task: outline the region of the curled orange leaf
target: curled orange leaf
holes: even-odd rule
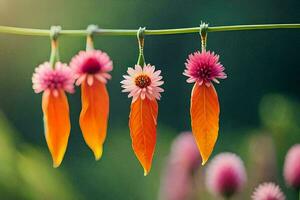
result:
[[[53,166],[58,167],[61,163],[63,159],[66,150],[71,127],[70,125],[69,112],[69,107],[67,98],[64,91],[60,89],[60,90],[56,91],[59,93],[50,92],[50,90],[46,90],[43,94],[42,101],[42,107],[44,115],[44,119],[45,135],[47,144],[53,159]]]
[[[81,87],[81,91],[82,109],[80,115],[80,125],[83,135],[84,139],[86,143],[91,149],[94,153],[95,159],[98,160],[101,158],[103,150],[103,144],[105,140],[107,131],[107,126],[109,111],[109,98],[107,90],[105,84],[95,79],[94,79],[93,83],[89,85],[87,81],[83,81]]]
[[[202,164],[204,165],[210,156],[212,152],[218,136],[219,124],[219,115],[220,111],[218,97],[215,88],[211,83],[209,87],[204,84],[200,84],[196,82],[193,88],[191,98],[191,105],[190,109],[192,130],[194,136],[202,158]]]
[[[136,101],[131,104],[131,109],[129,123],[130,133],[132,141],[132,146],[135,153],[139,161],[144,169],[144,175],[146,176],[150,171],[155,148],[156,140],[156,130],[158,110],[158,105],[156,100],[149,100],[148,98],[142,99],[139,97]]]

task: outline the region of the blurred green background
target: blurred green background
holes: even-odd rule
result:
[[[152,170],[148,177],[143,177],[143,172],[131,149],[129,133],[127,126],[130,101],[125,94],[121,94],[120,82],[127,67],[133,66],[137,59],[137,42],[135,37],[115,36],[104,36],[95,38],[95,46],[109,54],[114,62],[113,78],[108,84],[111,101],[111,108],[108,135],[105,145],[103,158],[96,163],[92,154],[84,143],[78,124],[78,118],[81,107],[79,90],[73,95],[69,96],[71,110],[72,130],[66,155],[61,167],[57,169],[52,168],[51,158],[44,139],[41,105],[41,95],[33,94],[31,78],[35,66],[49,58],[49,37],[39,37],[7,35],[1,34],[0,39],[0,130],[0,199],[61,199],[150,200],[157,199],[162,169],[172,141],[179,132],[190,129],[189,108],[189,98],[192,85],[186,83],[183,73],[186,56],[200,48],[199,34],[160,36],[146,36],[145,41],[145,60],[161,69],[165,80],[163,97],[159,104],[159,126],[157,147]],[[251,177],[243,199],[248,199],[256,182],[273,180],[280,184],[290,200],[296,198],[292,190],[287,188],[282,180],[282,166],[285,153],[291,145],[300,142],[300,77],[299,55],[300,41],[300,30],[278,30],[208,33],[208,48],[221,55],[221,60],[229,77],[216,86],[219,95],[221,107],[220,126],[220,136],[214,152],[231,151],[239,154],[245,162],[249,175],[258,172],[258,164],[269,162],[274,173],[267,177],[259,176],[255,180]],[[103,28],[121,28],[136,29],[142,25],[150,29],[189,27],[198,26],[202,19],[212,26],[227,25],[275,23],[300,23],[300,0],[283,1],[278,0],[248,1],[232,0],[198,1],[158,0],[149,1],[127,0],[51,0],[0,0],[0,25],[48,29],[52,25],[61,25],[63,29],[85,29],[88,24],[97,24]],[[75,37],[60,37],[60,52],[62,61],[69,62],[71,57],[85,47],[85,38]],[[265,142],[260,137],[266,137],[271,147],[267,150],[258,142]],[[199,195],[199,199],[210,199],[204,196]],[[269,153],[275,155],[273,160]]]

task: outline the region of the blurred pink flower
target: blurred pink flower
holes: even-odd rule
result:
[[[171,149],[171,155],[169,162],[173,164],[174,165],[178,165],[183,167],[188,171],[190,172],[194,170],[200,165],[201,161],[201,157],[193,136],[191,132],[183,132],[173,141]]]
[[[291,186],[297,189],[300,189],[300,144],[295,144],[297,145],[292,146],[288,152],[285,158],[284,169],[284,177],[287,185]]]
[[[274,185],[276,184],[269,182],[271,183],[264,183],[259,185],[255,190],[252,196],[252,199],[255,200],[285,200],[285,196],[284,195],[279,187],[280,186]]]
[[[160,194],[160,200],[189,200],[191,195],[191,193],[193,190],[193,182],[190,174],[187,174],[181,167],[177,166],[173,166],[167,165],[168,166],[166,170],[165,171],[164,178],[162,181],[161,189]]]
[[[73,72],[72,71],[67,65],[60,62],[56,62],[54,67],[53,69],[51,65],[48,61],[36,67],[35,72],[32,77],[33,87],[35,93],[39,93],[46,90],[52,92],[54,96],[58,96],[59,90],[63,90],[67,92],[72,93],[74,92],[74,81],[75,81]]]
[[[212,80],[213,81],[217,83],[219,83],[220,82],[216,79],[223,79],[227,78],[227,76],[224,72],[224,68],[225,69],[219,61],[219,55],[218,55],[213,52],[208,51],[200,52],[199,51],[189,55],[188,60],[187,58],[186,68],[183,74],[189,77],[186,82],[191,83],[196,82],[202,85],[203,83],[208,86],[210,85]]]
[[[246,175],[246,171],[242,160],[236,155],[232,153],[221,153],[214,157],[212,161],[209,164],[206,173],[206,185],[209,191],[216,195],[226,197],[230,197],[235,193],[241,190],[245,183],[247,178]]]
[[[189,200],[193,192],[194,187],[193,175],[196,169],[200,166],[201,162],[201,158],[198,149],[191,132],[184,132],[179,135],[173,142],[171,147],[171,151],[164,173],[163,177],[161,181],[160,194],[160,200]]]

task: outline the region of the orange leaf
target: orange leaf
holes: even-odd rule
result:
[[[58,96],[54,96],[53,93],[48,90],[43,93],[42,102],[42,107],[44,115],[44,119],[45,135],[47,144],[53,159],[53,166],[58,167],[61,163],[63,159],[66,150],[71,127],[70,125],[69,112],[69,107],[68,103],[67,98],[63,90],[58,90]]]
[[[107,90],[105,84],[95,79],[94,79],[93,83],[90,87],[87,82],[88,81],[83,81],[81,87],[81,91],[82,109],[80,115],[80,125],[83,135],[85,141],[87,145],[91,148],[94,153],[95,159],[97,160],[101,158],[103,149],[103,144],[105,140],[107,131],[107,126],[109,111],[109,98]]]
[[[150,172],[152,160],[154,153],[156,141],[156,127],[157,123],[156,123],[158,112],[158,105],[156,100],[150,100],[147,98],[143,99],[139,98],[131,104],[131,109],[129,123],[130,133],[132,141],[132,146],[135,153],[139,161],[143,167],[145,176]]]
[[[191,109],[190,107],[191,119],[192,131],[201,154],[202,158],[202,164],[204,165],[208,159],[212,152],[216,141],[218,136],[219,124],[219,114],[220,110],[219,106],[218,97],[215,89],[212,84],[208,87],[204,84],[200,85],[196,82],[193,88],[191,98]]]

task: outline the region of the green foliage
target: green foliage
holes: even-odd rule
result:
[[[28,144],[24,144],[20,141],[15,141],[19,136],[13,128],[9,124],[1,112],[0,114],[0,144],[1,148],[0,155],[0,196],[4,199],[23,199],[38,200],[43,199],[47,200],[58,199],[62,199],[66,200],[70,199],[80,199],[77,193],[68,180],[67,176],[60,171],[53,169],[48,159],[49,154],[43,153],[40,149]]]

